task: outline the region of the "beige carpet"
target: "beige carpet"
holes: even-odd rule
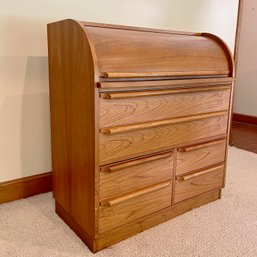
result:
[[[155,257],[164,256],[189,257],[193,256],[202,257],[224,257],[228,256],[235,257],[257,257],[257,155],[234,148],[229,148],[229,165],[226,188],[223,192],[222,199],[192,211],[117,244],[93,255],[77,236],[70,230],[54,212],[54,202],[50,193],[44,194],[23,200],[0,205],[0,256],[7,257],[65,257],[95,256],[100,257]]]

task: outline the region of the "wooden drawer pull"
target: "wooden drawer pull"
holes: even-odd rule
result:
[[[104,99],[122,99],[126,98],[143,97],[151,96],[164,95],[177,94],[188,93],[201,92],[212,91],[227,90],[231,89],[229,85],[224,85],[222,86],[213,86],[197,88],[183,88],[179,89],[161,90],[147,91],[135,92],[115,93],[102,93],[101,92],[100,97]]]
[[[178,123],[193,121],[202,119],[207,118],[226,115],[229,113],[226,111],[221,111],[219,112],[208,113],[191,116],[176,118],[158,121],[149,122],[124,126],[119,126],[106,128],[102,128],[100,129],[100,133],[105,134],[114,134],[118,133],[123,132],[140,129],[150,128],[158,126],[173,124]]]
[[[154,81],[156,80],[146,81],[130,81],[128,82],[124,81],[116,82],[118,81],[112,82],[97,82],[97,87],[102,89],[105,90],[123,90],[129,88],[142,89],[146,87],[148,90],[152,88],[153,89],[167,89],[174,86],[185,87],[197,87],[198,85],[207,86],[230,84],[235,80],[235,78],[229,77],[222,77],[217,80],[217,78],[207,78],[195,79],[191,78],[189,81],[189,79],[169,80],[160,80]]]
[[[128,162],[112,166],[106,167],[101,168],[100,171],[103,172],[113,172],[117,171],[137,165],[153,161],[161,159],[170,157],[172,154],[169,152],[164,154],[153,156],[147,158],[143,158],[141,159]]]
[[[131,78],[150,77],[160,77],[179,76],[215,76],[213,75],[225,76],[229,74],[229,71],[227,70],[214,71],[210,70],[206,71],[202,70],[204,71],[185,71],[187,72],[181,71],[174,71],[146,72],[140,72],[142,73],[136,72],[102,72],[100,73],[100,77],[107,78]]]
[[[224,142],[225,140],[225,138],[224,138],[214,141],[204,143],[196,145],[193,145],[191,146],[178,148],[178,151],[181,152],[187,152],[195,150],[201,148],[211,146],[218,144],[220,144]]]
[[[176,177],[176,180],[179,181],[185,181],[193,178],[199,176],[204,175],[208,173],[219,169],[224,168],[224,165],[221,165],[217,166],[207,169],[197,172],[192,173],[185,175],[180,175]]]
[[[136,191],[130,194],[119,197],[109,200],[105,200],[100,203],[102,207],[103,206],[108,206],[110,207],[118,204],[123,202],[134,198],[151,192],[167,187],[171,185],[171,181],[168,181],[155,185],[149,187],[141,190]],[[157,201],[159,200],[157,199],[156,199]]]

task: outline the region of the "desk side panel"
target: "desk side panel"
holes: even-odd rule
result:
[[[96,167],[95,148],[95,102],[94,69],[93,60],[89,44],[86,36],[80,25],[76,22],[71,20],[64,21],[48,24],[49,69],[50,89],[51,113],[52,149],[52,157],[54,184],[54,195],[56,201],[83,230],[87,233],[90,238],[94,238],[95,234],[95,171]]]

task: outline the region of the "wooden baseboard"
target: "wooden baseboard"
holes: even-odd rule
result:
[[[245,124],[257,126],[257,117],[255,116],[246,115],[237,113],[233,113],[233,116],[232,121],[235,122],[243,123]]]
[[[42,193],[48,192],[52,190],[52,172],[48,172],[41,174],[27,177],[23,178],[0,183],[0,204],[9,202],[36,195]]]

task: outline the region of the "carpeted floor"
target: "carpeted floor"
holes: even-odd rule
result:
[[[226,188],[223,190],[222,199],[201,207],[119,243],[93,255],[77,236],[70,230],[54,212],[54,202],[51,194],[49,193],[10,203],[0,205],[0,257],[77,257],[84,256],[111,257],[159,257],[163,256],[178,257],[228,257],[257,257],[257,154],[233,148],[229,148],[229,165]]]

